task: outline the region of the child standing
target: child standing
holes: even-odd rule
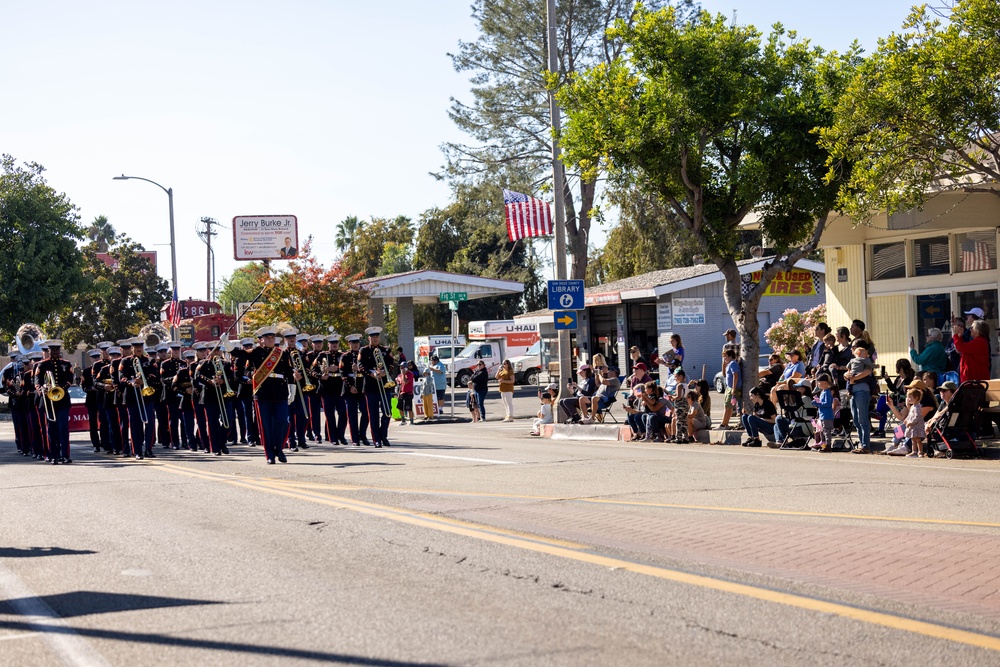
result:
[[[480,421],[480,414],[481,414],[477,395],[471,382],[469,382],[468,391],[466,403],[472,417],[472,422],[474,423]]]
[[[421,398],[425,421],[433,420],[435,416],[435,400],[436,391],[431,369],[428,366],[423,373],[423,379],[421,385]]]
[[[818,407],[820,427],[816,435],[816,444],[811,448],[827,451],[831,451],[831,442],[834,425],[834,398],[832,388],[832,379],[828,373],[821,373],[817,378],[817,385],[820,390],[819,395],[811,401]]]
[[[895,405],[891,398],[887,396],[887,402],[894,415],[903,422],[905,429],[905,437],[911,440],[911,452],[905,457],[910,458],[925,457],[923,441],[926,436],[925,422],[923,417],[921,401],[923,393],[919,388],[912,388],[906,394],[908,411],[904,419],[903,413]]]
[[[684,444],[690,442],[687,433],[687,418],[688,410],[686,373],[679,367],[674,373],[676,380],[673,401],[675,413],[672,421],[667,426],[668,436],[667,441]]]
[[[552,402],[552,395],[548,392],[543,392],[538,395],[541,403],[536,420],[533,420],[533,428],[529,435],[536,436],[540,436],[542,425],[553,423]]]

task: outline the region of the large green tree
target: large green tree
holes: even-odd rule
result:
[[[146,248],[120,234],[106,251],[115,266],[110,265],[97,256],[101,251],[97,241],[84,246],[84,285],[70,304],[53,314],[45,323],[46,332],[51,336],[63,339],[68,350],[81,341],[92,345],[101,340],[115,340],[134,335],[145,325],[160,321],[160,310],[171,300],[168,282],[158,276],[149,260],[141,255]]]
[[[819,146],[815,129],[832,125],[834,108],[856,56],[828,54],[804,40],[789,37],[778,25],[766,40],[754,27],[734,25],[726,16],[701,13],[691,20],[671,8],[655,11],[639,7],[633,23],[618,22],[610,36],[625,43],[625,55],[573,78],[558,93],[569,118],[563,138],[568,162],[592,173],[605,166],[617,184],[635,185],[656,196],[674,211],[676,223],[692,235],[704,255],[719,268],[725,279],[724,297],[732,319],[741,336],[744,358],[757,359],[759,349],[758,306],[766,288],[778,271],[786,270],[815,249],[835,202],[838,184],[825,181],[827,152]],[[761,283],[744,293],[738,264],[739,228],[751,212],[778,254],[764,264]],[[746,378],[755,385],[754,373]]]
[[[241,303],[249,303],[257,296],[268,272],[265,266],[259,262],[250,262],[241,266],[223,279],[219,293],[219,302],[227,312],[232,312],[230,305],[237,306]]]
[[[358,274],[364,278],[378,276],[388,244],[398,244],[390,251],[390,255],[397,254],[400,246],[408,249],[412,245],[415,233],[411,219],[405,216],[398,216],[392,219],[384,218],[375,218],[357,225],[350,244],[341,259],[345,271],[350,274]]]
[[[50,314],[64,307],[83,286],[82,255],[76,244],[84,235],[75,207],[65,195],[54,190],[43,177],[44,167],[35,163],[17,164],[14,158],[5,154],[0,160],[0,253],[0,325],[6,339],[24,322],[43,322]]]
[[[471,11],[480,33],[475,41],[461,42],[452,57],[456,71],[470,73],[473,86],[471,103],[453,99],[450,115],[455,124],[474,140],[468,144],[454,142],[443,145],[447,160],[446,176],[453,181],[518,180],[521,174],[528,174],[528,186],[520,191],[530,195],[551,177],[551,126],[545,80],[548,63],[546,2],[522,0],[474,0]],[[608,37],[607,29],[617,20],[629,23],[636,17],[634,0],[559,0],[556,4],[557,43],[560,80],[600,63],[612,63],[621,53],[622,41]],[[584,279],[598,171],[592,169],[585,174],[568,172],[562,196],[566,213],[567,247],[572,259],[568,277]],[[654,7],[668,4],[662,0],[651,0]],[[691,3],[685,0],[677,3],[687,8]]]
[[[822,131],[822,144],[831,154],[831,180],[846,176],[841,192],[841,206],[860,220],[880,211],[897,212],[919,206],[933,189],[973,187],[976,182],[1000,180],[1000,4],[996,0],[965,0],[955,3],[947,22],[923,6],[914,9],[899,32],[880,40],[878,49],[862,62],[836,109],[836,123]]]

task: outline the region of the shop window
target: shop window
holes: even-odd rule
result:
[[[914,275],[921,276],[944,274],[950,273],[949,252],[949,243],[947,235],[933,238],[918,239],[914,241]]]
[[[977,308],[983,311],[983,318],[989,322],[992,328],[996,328],[998,321],[998,294],[996,289],[962,292],[958,293],[958,300],[959,312],[955,314],[964,320],[968,312],[975,308]]]
[[[939,294],[921,295],[916,297],[917,315],[917,329],[919,336],[915,337],[915,343],[922,350],[925,344],[925,336],[928,329],[938,328],[946,333],[950,331],[950,318],[952,311],[951,296],[948,292]]]
[[[996,269],[996,235],[994,229],[982,231],[956,235],[956,245],[958,257],[958,271],[965,272]]]
[[[898,243],[876,244],[872,245],[871,266],[872,264],[871,280],[879,280],[906,277],[905,262],[905,247],[903,242]]]

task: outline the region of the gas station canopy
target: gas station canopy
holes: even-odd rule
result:
[[[356,285],[366,290],[370,299],[380,299],[384,305],[396,305],[399,299],[412,299],[411,304],[427,304],[440,303],[439,294],[451,292],[465,292],[468,300],[522,293],[524,288],[523,283],[433,270],[422,270],[410,272],[369,278],[358,281]]]

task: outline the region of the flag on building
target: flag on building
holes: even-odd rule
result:
[[[987,270],[995,268],[991,260],[989,245],[980,241],[970,240],[965,240],[962,244],[962,272],[970,271]]]
[[[178,299],[178,295],[176,287],[173,292],[172,299],[167,311],[168,319],[172,326],[176,327],[179,326],[181,319],[181,308]]]
[[[545,236],[551,236],[554,232],[551,211],[548,203],[522,194],[504,189],[503,193],[508,236],[511,241],[516,241],[522,238]]]

